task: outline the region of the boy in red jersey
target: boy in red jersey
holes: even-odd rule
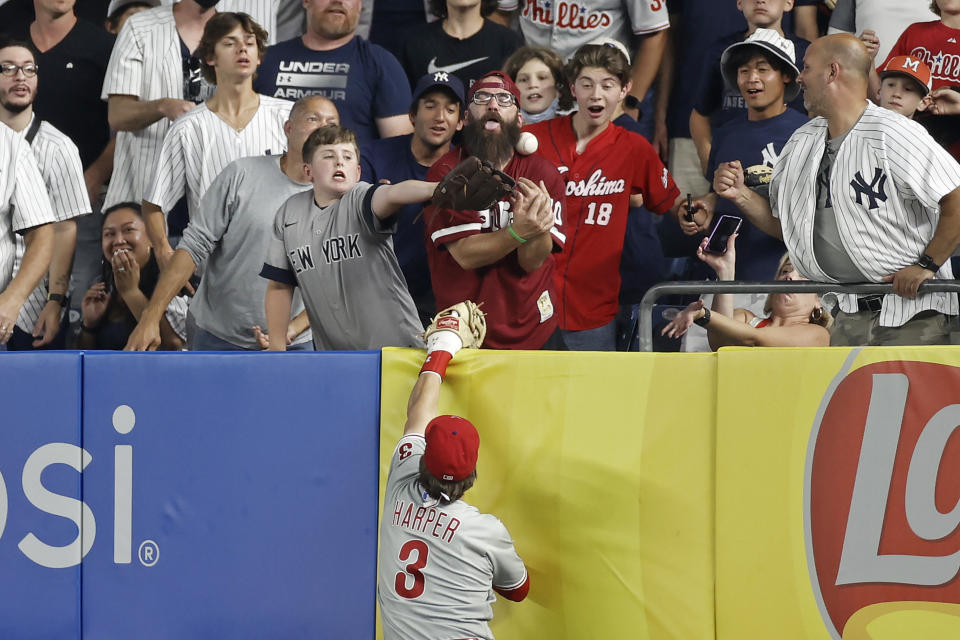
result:
[[[642,194],[645,208],[657,214],[666,214],[681,203],[680,192],[652,146],[641,136],[613,124],[611,120],[617,106],[630,90],[630,65],[620,49],[608,45],[585,45],[578,50],[567,65],[567,77],[580,110],[572,114],[533,125],[527,129],[539,139],[539,153],[555,164],[566,181],[566,250],[558,255],[555,276],[559,325],[568,348],[575,350],[613,350],[615,346],[615,318],[618,311],[619,271],[631,194]]]
[[[519,182],[515,194],[485,211],[460,211],[429,206],[425,209],[427,254],[437,307],[441,309],[468,299],[482,304],[487,317],[486,347],[501,349],[563,349],[554,308],[554,257],[564,247],[564,183],[554,165],[538,155],[518,155],[514,150],[520,135],[522,116],[519,109],[519,90],[507,75],[495,70],[485,75],[472,85],[467,97],[468,107],[465,115],[462,147],[451,150],[433,165],[426,176],[429,181],[439,180],[464,158],[471,155],[487,161]]]

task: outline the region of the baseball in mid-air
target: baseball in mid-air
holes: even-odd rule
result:
[[[529,155],[535,153],[538,148],[538,140],[535,135],[528,132],[522,132],[515,148],[520,153],[524,155]]]

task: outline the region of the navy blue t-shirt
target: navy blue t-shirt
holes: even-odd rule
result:
[[[712,128],[716,128],[733,119],[746,113],[746,106],[737,87],[727,87],[723,79],[720,67],[720,59],[726,48],[733,44],[744,40],[744,32],[734,32],[714,41],[707,50],[704,58],[701,62],[701,73],[695,108],[701,115],[710,116]],[[787,38],[794,43],[798,69],[802,68],[802,60],[809,42],[788,34]],[[801,93],[788,106],[806,115]]]
[[[396,58],[384,49],[359,37],[336,49],[327,51],[315,51],[306,47],[299,37],[268,47],[253,87],[259,93],[294,101],[306,95],[319,95],[330,99],[338,108],[342,125],[355,131],[360,144],[379,138],[376,119],[407,113],[412,97],[405,73]]]
[[[807,116],[789,108],[778,116],[760,121],[750,121],[744,116],[739,116],[714,131],[712,147],[706,174],[710,182],[719,163],[739,160],[745,170],[754,165],[774,166],[785,143],[797,129],[808,122]],[[745,218],[737,240],[737,257],[736,272],[738,280],[771,280],[780,258],[786,250],[783,242],[755,228],[731,201],[719,197],[715,208],[714,223],[724,214]]]
[[[436,313],[435,305],[425,245],[425,224],[422,217],[417,220],[423,208],[423,204],[410,204],[401,208],[397,214],[397,226],[393,237],[394,249],[411,295],[422,319]],[[384,178],[394,184],[407,180],[425,180],[429,168],[416,161],[410,149],[412,134],[371,141],[361,149],[361,180],[375,185]]]
[[[642,207],[631,207],[628,214],[624,245],[620,263],[621,286],[619,300],[621,304],[634,304],[639,303],[647,289],[665,279],[664,256],[654,222],[654,214]],[[638,122],[628,115],[624,114],[614,120],[613,124],[642,135],[642,128]]]

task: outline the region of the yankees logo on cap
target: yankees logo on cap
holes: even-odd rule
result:
[[[903,75],[911,78],[921,85],[922,95],[927,95],[932,87],[931,69],[919,58],[911,56],[895,56],[889,60],[885,66],[878,72],[881,80],[890,75]]]
[[[450,415],[441,415],[430,421],[425,430],[426,449],[422,458],[427,470],[436,477],[445,481],[459,481],[468,477],[475,469],[478,456],[479,436],[475,427],[467,420],[461,417]]]

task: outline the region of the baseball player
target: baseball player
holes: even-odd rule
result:
[[[144,194],[144,218],[161,270],[165,269],[174,252],[167,235],[165,214],[186,194],[190,213],[198,210],[200,199],[213,180],[228,163],[242,157],[260,155],[282,155],[287,142],[283,129],[293,103],[258,94],[252,88],[253,78],[266,47],[266,33],[245,13],[219,13],[207,22],[197,53],[201,60],[203,78],[218,87],[213,96],[174,123],[164,138],[157,172]]]
[[[37,286],[49,268],[53,247],[53,232],[52,223],[56,221],[43,180],[29,146],[17,133],[5,126],[0,126],[0,349],[6,350],[6,345],[12,334],[22,306],[30,294]],[[14,234],[23,235],[26,248],[19,271],[14,275],[16,248]],[[2,72],[6,74],[11,69],[9,63],[4,65]],[[22,74],[22,69],[13,69],[14,74]]]
[[[427,252],[433,286],[438,308],[444,308],[468,298],[482,303],[488,319],[488,347],[503,349],[564,349],[554,309],[556,294],[553,281],[555,254],[563,249],[565,240],[563,182],[555,167],[540,155],[522,155],[514,151],[523,121],[519,111],[519,91],[508,75],[492,71],[472,85],[467,97],[468,104],[462,136],[462,147],[453,149],[434,164],[428,173],[428,180],[437,180],[447,175],[464,157],[474,156],[490,163],[516,180],[525,196],[520,199],[503,199],[493,207],[476,210],[429,207],[425,208]]]
[[[359,153],[353,131],[337,126],[319,128],[308,137],[303,149],[303,160],[314,189],[291,196],[278,210],[261,275],[268,280],[265,301],[270,350],[285,350],[294,287],[300,287],[317,350],[379,349],[384,346],[420,346],[422,327],[392,247],[391,236],[396,226],[396,212],[402,205],[430,200],[436,183],[406,181],[393,185],[372,185],[360,181]]]
[[[489,639],[493,637],[488,625],[496,592],[510,600],[520,602],[527,596],[530,585],[529,575],[504,524],[493,515],[485,514],[461,499],[476,479],[479,437],[474,426],[463,417],[437,414],[439,392],[448,363],[462,346],[473,346],[470,330],[463,325],[473,322],[468,304],[459,304],[457,310],[441,313],[427,334],[428,355],[410,397],[404,433],[392,455],[386,487],[380,529],[378,569],[378,599],[385,640],[458,638]]]
[[[263,303],[267,281],[257,276],[270,239],[277,206],[295,193],[310,190],[310,179],[305,173],[301,150],[308,136],[319,127],[339,124],[339,118],[334,104],[323,97],[306,97],[295,103],[285,127],[288,151],[282,156],[254,156],[233,161],[214,179],[186,229],[168,268],[162,275],[148,306],[126,344],[126,350],[155,350],[160,344],[159,323],[168,304],[201,265],[205,265],[204,276],[190,305],[197,327],[190,349],[195,350],[258,350],[260,346],[256,335],[260,326],[266,326]],[[288,349],[306,349],[312,344],[301,299],[296,294],[293,304],[293,317],[287,335]]]
[[[866,101],[870,56],[861,41],[849,34],[835,34],[816,40],[807,51],[799,78],[807,108],[818,116],[795,132],[787,142],[774,169],[770,187],[770,202],[745,187],[740,163],[723,163],[715,174],[714,187],[719,196],[731,199],[757,226],[774,236],[781,236],[799,273],[809,279],[827,282],[873,282],[892,281],[895,295],[859,297],[843,294],[831,339],[833,345],[947,344],[958,310],[957,295],[944,293],[917,295],[919,285],[930,278],[949,279],[953,277],[949,259],[960,241],[960,167],[917,123]]]
[[[21,309],[8,349],[65,348],[66,331],[61,332],[61,318],[65,309],[77,236],[77,217],[90,213],[91,209],[78,148],[68,137],[50,124],[35,117],[32,103],[37,94],[39,70],[32,47],[24,41],[0,39],[0,121],[15,131],[30,145],[45,183],[57,221],[54,225],[54,244],[48,280],[33,290]],[[19,271],[26,249],[23,237],[17,236],[17,254],[15,271]]]
[[[631,194],[642,193],[645,208],[657,214],[665,214],[680,201],[679,191],[651,145],[641,136],[611,123],[612,116],[630,88],[630,64],[617,46],[585,45],[578,50],[567,66],[567,73],[579,110],[573,114],[529,126],[528,131],[538,137],[540,153],[556,165],[566,180],[566,196],[568,249],[557,256],[556,285],[559,324],[568,348],[584,350],[613,350],[615,346],[615,318],[619,310],[618,297],[620,286],[619,266],[623,247]]]

